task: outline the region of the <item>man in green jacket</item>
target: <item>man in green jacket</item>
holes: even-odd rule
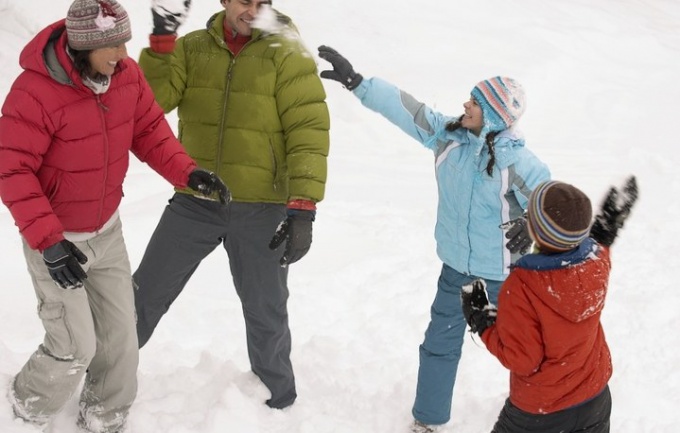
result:
[[[227,206],[187,190],[177,190],[165,210],[135,274],[139,343],[141,347],[147,342],[160,319],[182,290],[202,260],[221,243],[228,254],[233,281],[242,305],[246,325],[248,352],[252,370],[272,392],[266,404],[274,408],[285,408],[296,399],[295,381],[290,358],[291,342],[287,309],[287,266],[302,258],[310,248],[316,205],[324,196],[329,145],[329,116],[322,87],[313,57],[302,47],[290,19],[271,9],[269,0],[220,0],[224,10],[211,17],[206,27],[176,39],[177,29],[186,16],[191,1],[153,0],[154,31],[150,37],[150,47],[143,50],[139,62],[159,104],[167,112],[177,108],[179,120],[179,138],[189,154],[200,165],[217,173],[231,190],[232,200]],[[258,14],[269,14],[278,31],[266,31],[251,27]]]

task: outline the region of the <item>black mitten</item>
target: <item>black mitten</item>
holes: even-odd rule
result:
[[[280,265],[285,266],[294,263],[304,257],[311,247],[312,239],[312,224],[315,219],[315,211],[307,210],[289,209],[287,218],[280,225],[270,242],[269,248],[275,250],[286,240],[286,244],[283,255],[280,260]]]
[[[481,337],[485,329],[495,323],[497,308],[489,302],[486,287],[486,282],[482,279],[478,279],[469,284],[463,286],[460,294],[461,298],[461,305],[464,317],[472,332],[478,333]]]
[[[152,7],[153,27],[152,34],[157,35],[165,35],[176,34],[179,27],[186,20],[191,4],[191,0],[152,0]]]
[[[499,227],[504,230],[507,230],[505,237],[510,240],[506,244],[506,246],[510,252],[514,254],[519,253],[523,255],[529,250],[533,242],[529,234],[526,217],[522,216],[514,219],[500,225]]]
[[[350,62],[344,57],[331,47],[326,46],[322,46],[318,47],[318,53],[319,57],[331,63],[333,70],[325,70],[320,73],[321,78],[329,79],[337,81],[344,85],[350,91],[355,89],[360,84],[363,79],[362,75],[355,72]]]
[[[601,207],[600,213],[596,216],[590,231],[590,236],[599,243],[605,246],[611,246],[616,238],[618,233],[618,229],[622,228],[630,213],[630,212],[638,197],[638,189],[635,176],[631,176],[627,180],[623,188],[620,190],[614,187],[610,189]]]
[[[57,285],[64,289],[75,289],[83,286],[83,281],[87,276],[81,265],[87,263],[88,260],[85,254],[80,250],[71,242],[67,240],[63,240],[49,247],[43,251],[43,259],[48,269],[50,275]]]
[[[220,177],[213,172],[201,168],[197,168],[189,174],[188,187],[206,196],[210,196],[214,193],[217,192],[219,199],[222,204],[227,204],[231,199],[231,195],[229,190]]]

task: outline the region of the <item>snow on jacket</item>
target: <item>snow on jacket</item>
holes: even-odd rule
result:
[[[137,64],[131,58],[119,62],[107,92],[97,95],[84,85],[66,51],[66,36],[64,19],[41,31],[22,51],[20,61],[23,71],[13,84],[3,105],[0,120],[0,197],[10,211],[21,233],[32,249],[42,250],[64,239],[63,232],[95,232],[112,217],[122,199],[122,186],[129,164],[129,151],[148,164],[175,186],[186,187],[189,172],[196,166],[175,138]]]
[[[499,292],[497,322],[485,331],[482,338],[488,348],[510,372],[510,399],[515,406],[527,412],[538,414],[553,413],[582,403],[598,395],[606,385],[612,373],[611,358],[600,321],[600,316],[604,305],[611,265],[608,248],[599,245],[589,238],[578,248],[569,252],[554,255],[530,254],[519,259]]]
[[[481,139],[463,127],[451,132],[445,130],[446,123],[456,119],[437,112],[396,87],[379,78],[363,79],[354,92],[365,106],[381,114],[412,137],[419,141],[435,153],[435,166],[439,197],[435,236],[437,243],[437,252],[441,260],[458,272],[498,281],[504,280],[507,276],[510,264],[520,256],[510,254],[505,246],[506,240],[499,224],[522,215],[531,192],[538,184],[550,178],[548,167],[525,147],[524,139],[514,130],[506,130],[495,138],[496,161],[491,178],[485,170],[489,157],[487,147]]]
[[[149,48],[143,50],[139,61],[159,103],[167,113],[176,108],[179,120],[179,137],[186,150],[200,165],[216,171],[230,188],[234,201],[249,202],[284,203],[292,199],[304,199],[317,202],[323,199],[326,184],[330,120],[323,89],[313,57],[302,46],[300,41],[278,34],[268,34],[254,28],[251,39],[236,56],[230,51],[224,39],[224,10],[209,19],[207,28],[189,33],[178,39],[172,54],[157,54]],[[280,20],[293,31],[289,18],[280,16]]]

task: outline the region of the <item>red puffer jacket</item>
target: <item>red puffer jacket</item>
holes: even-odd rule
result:
[[[0,120],[0,197],[10,211],[21,233],[32,248],[42,250],[63,239],[63,232],[95,232],[114,214],[122,198],[122,186],[129,164],[129,151],[156,171],[176,187],[186,187],[189,174],[196,166],[176,139],[137,64],[131,58],[119,62],[106,92],[98,96],[84,85],[66,51],[66,33],[63,19],[41,31],[21,52],[20,63],[24,70],[14,83],[4,103]]]
[[[600,317],[607,291],[610,268],[609,249],[598,245],[591,239],[586,239],[579,248],[568,253],[553,255],[533,254],[525,256],[518,261],[500,290],[498,302],[498,314],[496,323],[485,331],[482,338],[490,352],[495,355],[510,372],[510,401],[524,411],[537,414],[552,413],[584,402],[595,396],[604,388],[612,374],[611,358],[600,321]]]

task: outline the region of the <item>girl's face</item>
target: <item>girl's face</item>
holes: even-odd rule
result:
[[[475,134],[475,135],[479,135],[484,125],[483,118],[483,114],[482,109],[475,99],[471,97],[470,99],[463,104],[465,112],[461,121],[461,126],[469,130]]]
[[[111,76],[114,72],[116,66],[118,62],[127,58],[127,52],[125,44],[122,44],[117,46],[97,49],[91,51],[89,55],[89,62],[91,67],[92,79],[98,74],[107,76]]]

